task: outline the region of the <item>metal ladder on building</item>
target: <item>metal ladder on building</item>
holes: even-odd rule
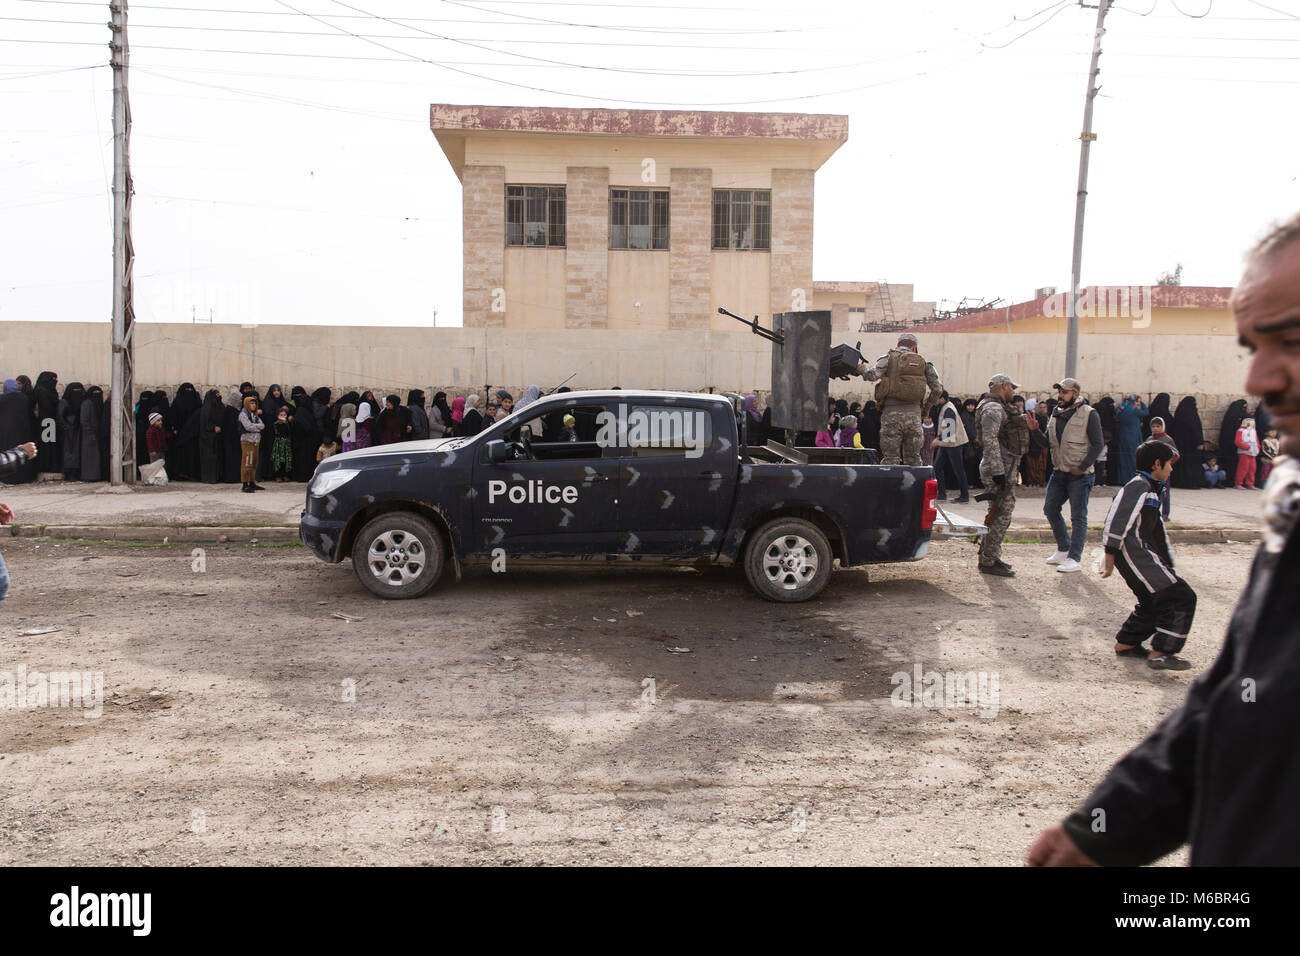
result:
[[[878,296],[882,310],[882,322],[886,325],[892,325],[895,321],[895,315],[888,283],[881,280],[878,284]]]

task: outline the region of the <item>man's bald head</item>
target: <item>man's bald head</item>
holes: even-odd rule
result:
[[[1282,451],[1293,456],[1300,456],[1300,214],[1275,227],[1250,253],[1244,274],[1229,298],[1241,344],[1252,353],[1245,385],[1246,391],[1261,398],[1283,437]]]

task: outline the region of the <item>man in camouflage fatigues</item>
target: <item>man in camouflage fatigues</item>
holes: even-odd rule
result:
[[[927,410],[938,402],[944,390],[933,365],[919,356],[916,336],[908,331],[899,335],[897,346],[870,366],[864,361],[859,366],[858,371],[866,381],[877,382],[875,398],[881,410],[880,440],[881,464],[921,466],[921,457],[923,408]]]
[[[1001,546],[1015,507],[1014,483],[1021,457],[1027,451],[1029,440],[1028,426],[1011,402],[1018,387],[1009,376],[1000,373],[993,376],[989,383],[989,392],[981,399],[976,411],[977,435],[983,451],[979,471],[987,493],[991,494],[989,513],[985,522],[989,530],[980,542],[979,569],[982,573],[1007,577],[1014,577],[1015,571],[1001,559]]]

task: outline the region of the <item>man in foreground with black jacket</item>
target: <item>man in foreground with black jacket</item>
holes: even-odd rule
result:
[[[1222,651],[1210,669],[1193,683],[1185,703],[1119,762],[1073,814],[1041,834],[1026,859],[1030,866],[1139,865],[1155,861],[1188,842],[1192,865],[1295,865],[1300,863],[1300,660],[1300,538],[1296,519],[1300,512],[1300,267],[1300,215],[1274,230],[1254,251],[1230,300],[1241,344],[1252,353],[1245,389],[1260,398],[1284,437],[1280,459],[1265,490],[1266,538],[1257,552],[1246,588],[1233,614]]]

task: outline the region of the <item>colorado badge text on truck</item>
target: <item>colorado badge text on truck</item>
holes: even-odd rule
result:
[[[340,454],[322,461],[309,485],[298,536],[321,560],[334,563],[350,556],[360,582],[381,598],[411,598],[429,592],[451,564],[458,579],[462,566],[500,558],[742,565],[752,588],[770,601],[793,602],[811,599],[825,587],[837,558],[842,567],[921,559],[927,552],[936,515],[936,485],[930,467],[875,466],[872,453],[857,449],[790,448],[771,442],[759,448],[745,444],[745,415],[734,395],[613,390],[560,393],[545,397],[474,436],[383,445]],[[564,417],[572,415],[575,441],[539,441],[560,435]]]

